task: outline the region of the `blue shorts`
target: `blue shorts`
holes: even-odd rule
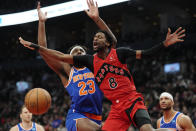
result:
[[[101,123],[102,122],[97,120],[91,119],[87,117],[83,114],[79,112],[74,111],[73,109],[69,109],[66,119],[66,124],[65,122],[66,126],[66,129],[67,127],[68,131],[77,131],[77,125],[76,127],[77,120],[83,118],[87,118],[95,122],[100,125]]]

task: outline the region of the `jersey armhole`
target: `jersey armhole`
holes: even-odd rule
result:
[[[160,128],[162,117],[159,119],[158,118],[157,124],[157,128]]]
[[[69,84],[71,82],[74,70],[72,66],[69,76],[69,79],[67,83],[67,84],[64,85],[64,89],[65,87],[66,89]]]

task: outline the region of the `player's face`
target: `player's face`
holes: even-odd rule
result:
[[[29,111],[25,106],[22,110],[22,114],[21,112],[20,116],[22,120],[22,121],[29,122],[32,120],[32,113],[30,112]]]
[[[163,110],[170,110],[171,108],[172,106],[173,108],[173,104],[174,104],[172,100],[167,97],[163,96],[165,97],[161,97],[160,100],[160,108]]]
[[[85,55],[86,53],[86,51],[80,46],[76,46],[76,48],[75,46],[71,52],[71,55],[77,56],[78,55]]]
[[[94,51],[98,52],[99,51],[103,50],[107,47],[109,43],[107,41],[104,33],[100,32],[99,32],[97,33],[96,33],[93,39],[93,47]]]

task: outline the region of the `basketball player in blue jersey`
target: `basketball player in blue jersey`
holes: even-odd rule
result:
[[[172,131],[196,131],[196,129],[193,124],[192,121],[189,116],[185,115],[184,114],[174,110],[173,108],[174,104],[173,96],[169,93],[167,92],[163,92],[160,96],[160,106],[163,111],[163,117],[160,118],[157,122],[157,128],[168,128]]]
[[[101,92],[99,88],[95,82],[95,79],[93,74],[88,68],[84,67],[74,67],[73,65],[70,72],[69,79],[66,85],[64,85],[72,99],[72,103],[70,109],[69,109],[66,121],[66,126],[69,130],[73,131],[77,130],[82,131],[88,131],[99,130],[101,122],[102,104],[103,93]],[[75,46],[70,52],[71,55],[82,55],[86,54],[85,50],[80,46]]]
[[[28,109],[24,106],[22,106],[20,114],[21,121],[22,122],[18,124],[11,128],[10,131],[45,131],[43,127],[40,125],[34,122],[32,122],[32,113],[30,113]]]
[[[54,70],[58,75],[61,79],[62,83],[67,90],[71,98],[72,102],[71,106],[67,115],[66,122],[66,126],[68,130],[69,131],[92,131],[99,130],[100,128],[101,121],[102,105],[102,101],[103,95],[102,93],[95,82],[95,80],[94,76],[90,70],[88,68],[84,67],[72,67],[68,64],[44,55],[45,54],[41,54],[43,58],[50,68]],[[93,0],[87,0],[87,5],[88,3],[89,10],[85,10],[85,11],[90,18],[97,24],[99,28],[105,30],[112,35],[114,39],[116,39],[110,30],[104,22],[99,16],[98,8],[97,3],[95,7]],[[38,42],[40,46],[48,47],[47,46],[47,44],[45,30],[45,22],[47,18],[47,14],[42,12],[40,8],[40,4],[39,2],[37,8],[39,19],[38,38]],[[71,55],[82,55],[86,54],[86,51],[80,46],[74,46],[70,52]]]

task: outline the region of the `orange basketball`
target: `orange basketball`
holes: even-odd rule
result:
[[[47,112],[51,105],[51,97],[49,93],[44,89],[40,88],[35,88],[33,89],[32,89],[26,94],[25,99],[25,105],[30,112],[36,115],[39,115],[44,113]]]

